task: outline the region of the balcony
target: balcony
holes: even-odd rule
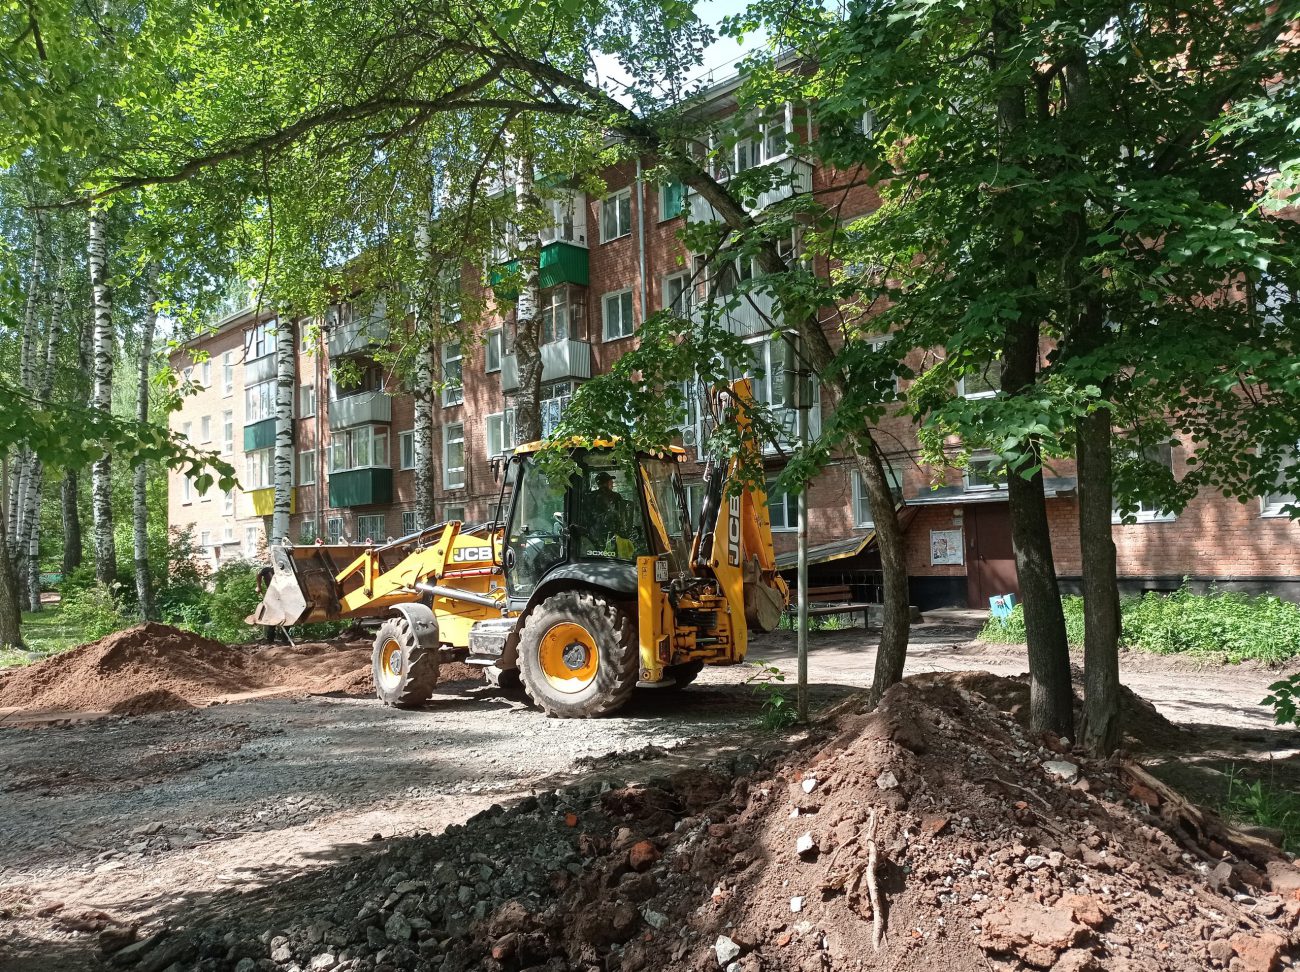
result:
[[[330,473],[328,486],[330,506],[338,508],[391,503],[393,494],[393,470],[386,467],[368,467]]]
[[[272,516],[274,511],[275,488],[273,486],[244,492],[242,496],[242,508],[240,515],[244,517],[253,516]],[[296,497],[297,487],[290,489],[290,514],[297,513]]]
[[[542,361],[542,382],[566,379],[586,379],[592,376],[592,355],[591,346],[588,342],[569,339],[542,345],[540,349]],[[517,362],[514,353],[502,356],[501,381],[502,391],[508,393],[519,389],[519,382]]]
[[[275,354],[268,354],[245,362],[244,369],[244,382],[246,386],[260,383],[276,377],[277,367]]]
[[[812,164],[806,161],[792,156],[785,156],[769,164],[779,169],[778,184],[771,189],[760,194],[754,206],[746,206],[746,210],[752,215],[759,213],[775,203],[797,194],[810,192],[812,187]],[[688,193],[688,220],[693,223],[720,222],[721,218],[713,207],[693,191]]]
[[[589,285],[589,252],[585,247],[557,240],[542,247],[539,260],[539,288],[546,289],[565,283],[570,283],[585,286]],[[518,260],[512,260],[502,264],[490,273],[490,282],[496,295],[503,299],[513,299],[518,292],[497,286],[518,271]]]
[[[391,422],[392,398],[382,391],[368,391],[331,400],[328,405],[329,426],[332,431],[362,424]]]
[[[765,333],[772,329],[773,325],[781,323],[774,317],[774,298],[770,293],[758,292],[749,292],[739,296],[734,306],[720,312],[719,322],[731,333],[741,336],[749,336]],[[716,302],[720,305],[730,302],[730,299],[718,298]],[[694,316],[701,319],[703,311],[697,310]]]
[[[363,352],[375,345],[382,343],[388,339],[390,331],[385,305],[378,303],[371,314],[340,324],[335,324],[330,329],[327,344],[328,355],[332,358]]]
[[[274,447],[276,434],[276,419],[273,417],[244,426],[243,448],[245,452],[255,451]]]

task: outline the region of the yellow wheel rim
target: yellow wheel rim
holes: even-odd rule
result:
[[[404,659],[401,645],[395,639],[387,639],[381,647],[379,673],[381,681],[387,689],[399,683],[402,676]]]
[[[544,633],[539,643],[538,656],[542,673],[553,688],[565,694],[573,694],[581,691],[592,683],[598,670],[598,652],[594,639],[582,625],[574,622],[561,622],[554,625]]]

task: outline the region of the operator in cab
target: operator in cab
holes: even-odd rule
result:
[[[614,489],[615,479],[608,471],[600,471],[595,478],[596,488],[588,494],[586,505],[592,519],[590,530],[596,550],[602,550],[610,545],[610,541],[625,534],[630,511],[629,501]]]

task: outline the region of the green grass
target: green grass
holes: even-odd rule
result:
[[[1286,788],[1261,780],[1250,782],[1242,778],[1234,765],[1227,773],[1227,791],[1221,810],[1223,816],[1238,823],[1265,827],[1282,832],[1282,848],[1292,853],[1300,851],[1300,795]]]
[[[9,648],[0,649],[0,669],[28,664],[84,643],[90,640],[79,626],[68,623],[62,618],[62,607],[58,604],[49,604],[41,612],[22,612],[22,631],[28,650],[20,651]]]
[[[1184,588],[1170,595],[1150,593],[1138,598],[1124,598],[1121,603],[1122,619],[1121,644],[1129,649],[1161,654],[1180,653],[1217,657],[1236,663],[1250,658],[1274,665],[1300,656],[1300,606],[1269,595],[1254,596],[1216,591],[1197,595]],[[979,636],[991,643],[1024,644],[1025,634],[1022,605],[1017,605],[1007,620],[989,619]],[[1069,644],[1080,648],[1084,639],[1083,599],[1076,596],[1062,598]]]

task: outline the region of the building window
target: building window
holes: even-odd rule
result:
[[[413,469],[415,465],[415,447],[414,430],[399,433],[399,468],[405,470]]]
[[[235,535],[233,526],[227,525],[223,528],[223,544],[231,544],[235,542]]]
[[[540,407],[542,423],[542,432],[544,437],[549,437],[558,426],[566,409],[572,400],[573,382],[556,382],[542,387]]]
[[[275,417],[277,408],[277,382],[274,379],[246,387],[245,392],[245,425],[252,424]]]
[[[182,475],[181,480],[181,486],[182,502],[186,504],[192,503],[193,499],[193,483],[188,476]]]
[[[464,488],[466,480],[465,465],[464,426],[459,423],[445,426],[443,432],[443,469],[444,488],[451,489]]]
[[[245,360],[250,361],[258,359],[274,353],[276,344],[274,331],[277,323],[274,319],[256,325],[248,329],[245,333]]]
[[[233,453],[234,439],[234,433],[233,412],[228,410],[222,413],[222,454],[229,455]]]
[[[705,493],[705,488],[702,482],[684,484],[687,508],[693,528],[698,528],[702,505]]]
[[[465,518],[465,507],[461,505],[445,507],[443,519],[445,522],[454,520],[464,522]]]
[[[211,387],[211,360],[207,359],[202,362],[200,367],[201,377],[201,384],[205,389]]]
[[[192,427],[193,423],[190,421],[182,422],[181,429],[181,435],[187,442],[192,440]]]
[[[339,431],[332,434],[329,447],[330,473],[339,472],[360,468],[388,468],[390,464],[387,450],[388,434],[384,427],[367,425]]]
[[[463,404],[464,398],[461,346],[459,342],[442,345],[442,371],[444,385],[442,395],[442,404],[445,407]]]
[[[385,518],[383,514],[357,516],[357,539],[366,543],[382,542],[385,538]]]
[[[1153,497],[1139,497],[1133,515],[1134,520],[1139,523],[1162,522],[1170,522],[1176,519],[1175,514],[1161,508],[1159,499]],[[1163,443],[1158,445],[1145,448],[1142,452],[1142,456],[1146,461],[1162,466],[1172,474],[1173,466],[1172,443]],[[1113,516],[1113,522],[1121,523],[1124,519],[1117,504]]]
[[[199,546],[205,548],[209,547],[211,544],[211,536],[210,531],[205,530],[200,532],[199,537]]]
[[[485,432],[486,454],[489,459],[506,454],[512,450],[515,444],[515,412],[513,408],[504,412],[492,414],[485,418]]]
[[[402,511],[402,530],[403,536],[409,536],[415,533],[417,529],[416,524],[416,511],[412,510]]]
[[[633,297],[631,289],[623,291],[607,294],[602,298],[603,340],[608,341],[630,337],[634,332],[633,310]]]
[[[235,498],[233,489],[223,491],[223,515],[229,516],[233,516],[235,511]]]
[[[315,484],[316,480],[316,450],[303,450],[298,455],[298,483],[305,485]]]
[[[601,205],[601,243],[607,242],[629,234],[631,230],[631,196],[630,189],[623,189],[604,198]]]
[[[964,375],[957,383],[957,396],[969,399],[977,399],[990,398],[996,396],[1000,390],[1000,361],[995,359],[987,363],[979,370]]]
[[[299,415],[304,418],[315,416],[317,409],[316,389],[314,384],[302,386],[300,390]]]
[[[223,387],[223,394],[228,396],[233,394],[234,382],[234,355],[232,351],[225,351],[222,357]]]
[[[1279,517],[1288,515],[1283,509],[1288,506],[1294,506],[1300,503],[1295,493],[1285,492],[1284,488],[1287,478],[1294,477],[1300,449],[1293,448],[1283,456],[1282,467],[1279,471],[1276,481],[1277,489],[1266,494],[1262,499],[1262,515],[1268,517]]]
[[[665,276],[663,286],[663,307],[677,317],[685,319],[691,317],[693,310],[693,299],[694,295],[691,271],[685,271]]]
[[[767,502],[772,530],[777,532],[798,530],[798,496],[779,488],[775,480],[766,482]]]
[[[875,525],[864,478],[859,470],[853,469],[853,504],[855,527],[873,529]],[[902,496],[901,479],[898,472],[890,465],[886,465],[886,475],[896,503]]]
[[[274,448],[269,448],[245,453],[245,475],[241,484],[245,490],[254,490],[274,486]]]
[[[976,452],[968,460],[963,479],[965,491],[972,492],[1007,489],[1006,463],[1002,458],[987,452]]]
[[[300,545],[309,545],[314,544],[317,538],[316,522],[313,520],[304,520],[300,527],[299,542]]]
[[[768,406],[773,421],[780,429],[780,447],[789,447],[797,441],[798,409],[783,406],[785,398],[785,339],[778,335],[765,335],[747,342],[750,348],[752,365],[750,373],[755,400]],[[820,435],[820,388],[815,376],[810,379],[811,406],[808,418],[810,439]],[[778,443],[764,443],[764,451],[771,453],[778,450]]]
[[[674,179],[663,184],[659,189],[659,220],[663,221],[675,218],[683,214],[685,207],[686,194],[684,185],[679,181]]]
[[[577,340],[584,340],[586,335],[582,300],[577,297],[568,286],[559,286],[543,294],[541,298],[541,343],[546,344],[572,339]]]
[[[331,517],[326,520],[326,529],[327,543],[334,545],[342,543],[343,527],[343,519],[340,517]]]
[[[245,528],[244,551],[245,556],[249,559],[254,559],[258,556],[261,539],[261,530],[259,526],[255,525],[247,525]]]
[[[211,416],[206,415],[201,417],[200,422],[200,441],[204,443],[208,443],[212,441],[211,430]]]
[[[503,329],[498,327],[486,331],[485,360],[485,373],[499,372],[502,368],[503,346]]]
[[[792,129],[793,115],[790,105],[785,105],[753,121],[745,128],[737,132],[731,154],[732,172],[737,173],[780,159],[788,154]]]
[[[383,371],[379,364],[373,361],[367,361],[359,365],[359,374],[348,376],[352,379],[345,388],[337,382],[332,370],[330,376],[330,400],[337,400],[355,395],[385,393],[385,384]]]

